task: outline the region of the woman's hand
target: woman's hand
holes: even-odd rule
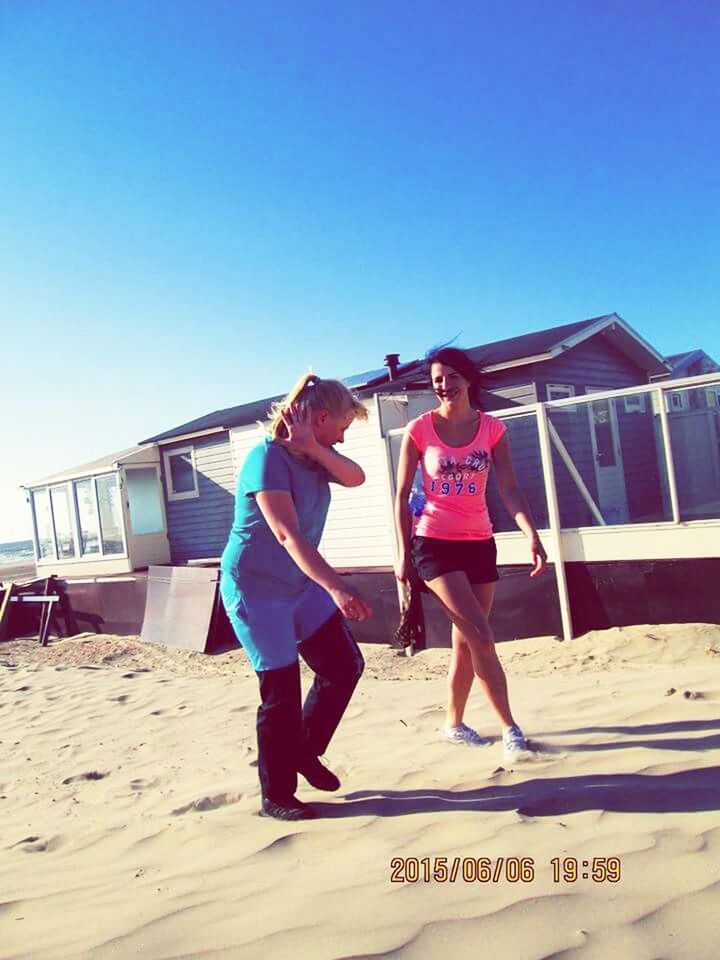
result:
[[[345,618],[353,620],[364,620],[372,617],[373,612],[371,607],[354,588],[344,586],[330,591],[331,597]]]
[[[295,403],[288,409],[281,412],[282,419],[287,431],[288,436],[278,441],[295,452],[311,456],[319,446],[312,427],[310,410],[302,411]]]
[[[530,574],[531,578],[540,575],[546,569],[547,563],[547,554],[538,537],[534,537],[531,541],[531,548],[533,568]]]
[[[411,563],[409,558],[401,555],[396,562],[394,568],[396,579],[403,584],[409,580]]]

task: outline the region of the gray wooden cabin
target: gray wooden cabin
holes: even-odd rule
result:
[[[648,383],[651,378],[671,376],[671,369],[661,355],[615,313],[512,338],[478,345],[468,351],[485,374],[486,388],[483,406],[491,410]],[[264,420],[272,398],[217,411],[141,441],[159,446],[172,563],[220,557],[232,520],[235,479],[248,450],[261,438],[258,422]],[[394,554],[388,460],[383,436],[435,404],[421,360],[402,364],[397,355],[390,354],[384,368],[346,380],[366,403],[371,414],[367,423],[352,425],[343,450],[366,468],[367,483],[356,491],[335,490],[323,547],[327,559],[346,570],[390,568]],[[647,471],[658,473],[653,418],[635,416],[639,409],[631,404],[596,409],[591,428],[559,409],[552,412],[553,423],[590,496],[611,523],[661,516],[664,504],[655,492],[662,486]],[[540,528],[547,525],[547,513],[538,445],[531,422],[508,422],[515,462]],[[584,526],[594,518],[575,480],[558,457],[558,485],[564,488],[562,526]],[[490,497],[497,531],[512,528],[491,488]],[[625,477],[636,475],[641,484],[619,482],[624,467]]]

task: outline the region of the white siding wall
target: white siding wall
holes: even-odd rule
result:
[[[365,422],[355,421],[347,431],[345,442],[337,447],[339,452],[358,462],[366,473],[366,482],[360,488],[345,488],[336,484],[331,484],[332,499],[320,551],[331,565],[342,568],[364,568],[378,566],[392,566],[394,558],[394,539],[384,440],[381,435],[374,401],[368,401],[369,420]],[[236,477],[248,452],[263,436],[256,425],[230,430],[230,440]]]
[[[235,493],[238,475],[248,453],[264,437],[264,432],[256,422],[246,426],[234,428],[229,431],[233,468],[232,492]]]
[[[391,566],[394,561],[394,538],[385,443],[380,432],[374,400],[366,403],[369,413],[368,421],[355,421],[347,432],[345,442],[337,448],[340,452],[360,464],[366,474],[366,482],[359,488],[346,488],[331,483],[332,500],[323,538],[320,547],[321,553],[332,566],[344,568],[360,568],[378,566]]]

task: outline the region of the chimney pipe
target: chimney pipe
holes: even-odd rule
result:
[[[392,353],[386,355],[384,359],[384,365],[388,367],[389,371],[389,380],[393,381],[397,378],[399,363],[399,353]]]

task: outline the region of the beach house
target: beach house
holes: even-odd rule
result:
[[[713,560],[718,550],[709,546],[720,531],[720,381],[714,361],[700,350],[667,359],[616,313],[502,340],[488,340],[468,350],[485,377],[484,408],[502,417],[507,425],[518,475],[554,556],[556,576],[528,581],[526,548],[491,484],[489,496],[504,574],[500,592],[512,594],[513,603],[497,603],[500,636],[570,632],[619,621],[637,622],[638,604],[651,620],[652,597],[673,579],[667,571],[658,579],[658,564]],[[249,449],[259,440],[272,397],[216,411],[147,438],[131,451],[27,485],[34,523],[38,568],[66,577],[130,573],[144,566],[216,565],[232,519],[235,480]],[[392,514],[396,462],[402,429],[408,421],[435,404],[421,360],[402,363],[398,354],[387,354],[383,367],[346,379],[368,408],[369,418],[348,430],[344,452],[361,463],[368,479],[360,489],[335,488],[321,549],[328,561],[354,579],[375,601],[380,616],[360,631],[383,637],[397,618],[398,598],[392,572],[395,548]],[[691,591],[692,619],[710,619],[718,601]],[[624,588],[616,565],[608,588],[608,563],[623,561],[633,586]],[[654,562],[649,578],[636,566]],[[699,373],[686,374],[700,360]],[[691,616],[681,610],[673,619]]]

